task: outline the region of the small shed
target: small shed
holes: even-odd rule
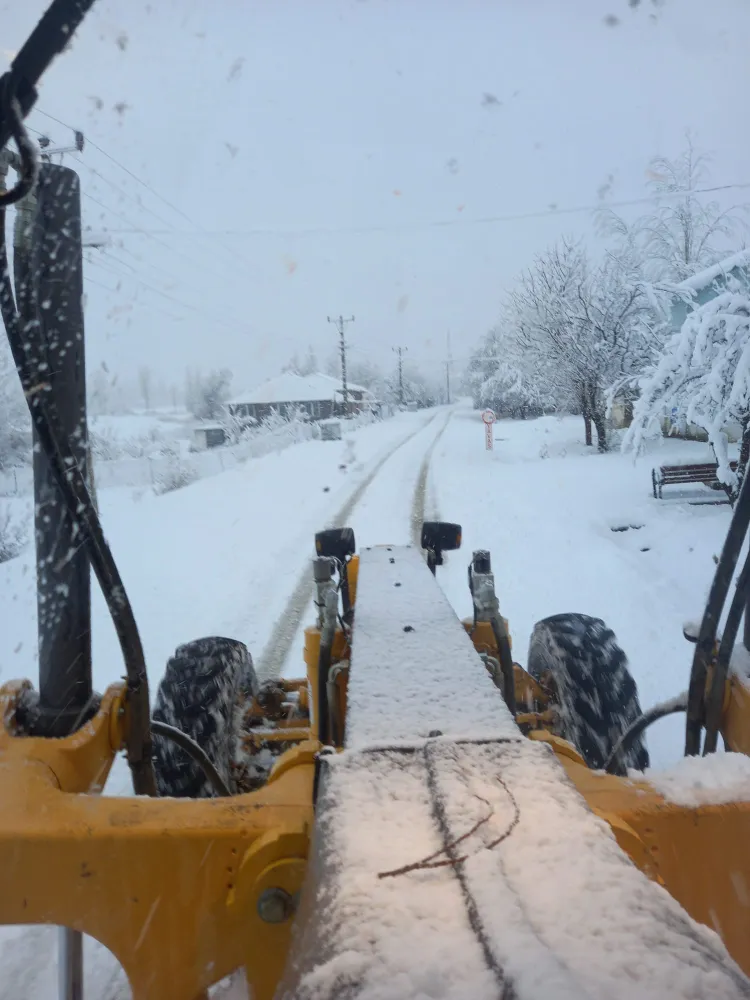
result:
[[[204,450],[222,446],[227,442],[227,438],[225,428],[221,425],[217,423],[207,423],[195,427],[193,430],[193,441],[194,447],[198,450]]]
[[[319,422],[320,432],[320,439],[324,441],[329,440],[342,440],[341,421],[336,419],[323,420]]]

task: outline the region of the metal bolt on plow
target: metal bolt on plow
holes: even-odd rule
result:
[[[283,889],[276,887],[265,889],[258,898],[257,909],[258,914],[263,922],[275,924],[282,923],[291,917],[295,909],[293,897]]]

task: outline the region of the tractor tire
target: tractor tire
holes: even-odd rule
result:
[[[237,759],[243,706],[257,694],[258,684],[251,656],[243,642],[221,637],[207,637],[179,646],[169,660],[156,696],[153,718],[177,728],[192,738],[207,754],[231,790],[237,791],[233,765]],[[157,788],[160,796],[187,798],[208,798],[214,795],[212,786],[199,765],[171,740],[153,735],[154,760]]]
[[[530,640],[527,670],[538,682],[552,690],[552,706],[558,713],[558,734],[575,746],[590,768],[602,769],[621,735],[641,714],[636,684],[629,670],[626,656],[617,643],[614,634],[601,619],[575,613],[566,613],[547,618],[535,624]],[[626,752],[620,767],[644,770],[649,767],[649,757],[643,737],[639,737]]]

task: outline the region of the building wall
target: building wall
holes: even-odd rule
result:
[[[673,301],[670,312],[670,319],[672,330],[676,332],[680,330],[689,313],[710,301],[726,289],[728,275],[736,279],[747,288],[750,288],[750,274],[747,267],[735,267],[728,271],[727,274],[721,273],[704,287],[696,291],[692,301],[684,301],[677,297]]]
[[[663,436],[703,442],[708,441],[708,434],[703,428],[683,420],[674,421],[671,416],[665,416],[661,423]],[[738,443],[742,436],[742,429],[740,425],[732,423],[722,428],[727,437],[729,443]]]
[[[260,422],[275,414],[285,417],[291,416],[295,412],[302,411],[312,420],[326,419],[333,415],[333,402],[326,400],[316,400],[312,401],[291,401],[272,404],[262,403],[235,403],[228,405],[231,416],[239,420],[250,419]]]

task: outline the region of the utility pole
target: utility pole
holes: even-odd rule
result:
[[[446,372],[446,383],[447,403],[450,404],[451,402],[450,375],[451,355],[450,334],[450,330],[447,333],[447,349]]]
[[[398,354],[399,399],[402,407],[404,403],[403,380],[403,368],[402,355],[404,351],[408,351],[408,347],[399,346],[395,346],[391,349]]]
[[[356,320],[354,316],[344,318],[341,314],[337,319],[328,316],[327,321],[336,325],[340,338],[341,375],[343,403],[343,413],[345,417],[348,412],[348,396],[347,381],[346,358],[345,325]]]

